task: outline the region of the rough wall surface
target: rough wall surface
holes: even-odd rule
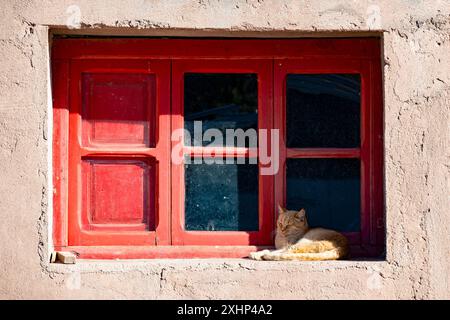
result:
[[[3,0],[0,4],[0,233],[0,298],[365,298],[450,298],[450,202],[449,191],[450,149],[449,145],[450,123],[450,1],[397,0],[393,1],[263,0],[232,1],[182,0],[105,0],[96,2],[85,0],[47,0],[37,1]],[[245,36],[269,37],[338,36],[379,35],[383,37],[384,49],[385,185],[387,237],[387,260],[378,262],[360,261],[286,263],[233,260],[136,261],[84,262],[71,266],[48,264],[49,232],[51,225],[51,124],[51,110],[49,100],[49,29],[86,34],[112,35]],[[79,26],[79,30],[69,30],[66,26]]]

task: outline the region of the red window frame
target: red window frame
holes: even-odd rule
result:
[[[383,140],[380,40],[376,38],[264,40],[246,39],[214,40],[192,39],[70,39],[54,39],[52,54],[53,118],[53,180],[54,186],[53,209],[53,241],[56,250],[76,251],[84,258],[175,258],[198,257],[244,257],[251,251],[272,245],[276,203],[285,203],[285,158],[361,158],[361,234],[348,234],[354,255],[363,256],[378,256],[384,251],[383,186]],[[170,134],[174,129],[183,127],[183,72],[258,73],[258,81],[259,127],[280,129],[280,170],[276,176],[259,176],[259,218],[260,232],[188,232],[183,230],[184,182],[182,165],[172,164],[170,160],[171,149]],[[361,73],[361,149],[287,149],[284,142],[285,126],[285,73]],[[80,107],[81,103],[80,74],[88,72],[155,74],[157,90],[157,143],[155,148],[97,149],[80,147]],[[82,156],[102,158],[127,158],[154,159],[158,162],[157,177],[157,216],[156,231],[120,230],[104,230],[99,233],[90,234],[80,226],[79,191],[79,163]],[[215,152],[228,157],[251,155],[255,150],[241,150],[237,148],[224,148]],[[204,149],[184,148],[187,155],[198,156],[210,151]]]
[[[381,80],[376,58],[369,61],[350,56],[337,58],[323,57],[315,57],[300,59],[276,59],[274,74],[274,93],[275,109],[281,111],[274,114],[274,128],[279,128],[281,132],[279,143],[280,149],[280,169],[275,178],[275,203],[286,203],[286,159],[316,158],[315,159],[325,158],[342,159],[347,158],[360,160],[361,168],[360,176],[361,182],[361,232],[350,232],[344,233],[348,239],[351,247],[351,255],[356,256],[377,256],[382,252],[384,236],[383,231],[382,200],[381,192],[382,188],[380,176],[382,171],[382,123],[380,115],[381,109],[376,109],[381,106],[379,98],[382,92],[376,91]],[[359,74],[361,78],[360,127],[361,144],[359,148],[286,148],[286,74],[327,74],[331,73],[341,74]]]
[[[271,234],[274,224],[273,209],[273,198],[263,196],[267,194],[273,194],[273,188],[272,177],[265,175],[259,175],[259,231],[250,232],[244,231],[184,231],[184,207],[185,199],[184,164],[172,164],[172,192],[178,196],[172,198],[172,233],[174,245],[263,245],[270,246],[272,238]],[[258,129],[272,129],[272,60],[255,59],[251,60],[222,59],[210,60],[181,59],[173,61],[172,68],[173,99],[172,104],[172,130],[183,129],[184,125],[184,74],[189,72],[200,73],[249,73],[256,74],[258,79]],[[183,151],[185,155],[195,158],[212,155],[227,158],[242,157],[246,158],[258,156],[258,149],[229,147],[215,148],[185,146]],[[174,145],[178,142],[174,141]]]

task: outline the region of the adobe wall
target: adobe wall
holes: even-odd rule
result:
[[[29,1],[9,0],[0,4],[0,237],[0,298],[305,298],[418,298],[450,298],[450,199],[449,195],[450,71],[450,1],[350,1],[306,0],[190,1],[186,0],[150,1],[105,0],[96,2],[85,0],[55,0]],[[240,259],[107,261],[86,261],[71,265],[50,265],[48,255],[51,224],[51,94],[49,84],[49,29],[54,32],[105,35],[278,37],[297,37],[382,36],[384,49],[385,185],[387,240],[387,261],[286,262],[257,262]],[[66,25],[75,26],[79,20],[79,29],[68,29]]]

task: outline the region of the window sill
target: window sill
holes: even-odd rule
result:
[[[185,246],[97,246],[73,246],[61,248],[54,248],[58,251],[68,251],[76,253],[79,259],[106,259],[104,260],[127,259],[193,259],[216,258],[246,258],[250,252],[266,249],[273,249],[273,247],[261,246],[201,246],[187,245]]]
[[[382,270],[390,263],[385,260],[366,259],[364,260],[343,260],[321,261],[257,261],[244,258],[215,258],[203,259],[193,258],[191,259],[134,259],[98,260],[82,259],[78,260],[76,264],[66,264],[52,263],[48,265],[47,271],[57,273],[90,272],[125,272],[139,271],[147,274],[156,273],[160,273],[165,269],[169,269],[173,271],[185,271],[185,270],[201,272],[211,270],[238,271],[255,271],[305,272],[328,271],[345,271],[351,269],[365,269],[374,268]]]
[[[56,247],[54,251],[68,251],[73,252],[77,255],[79,259],[100,260],[109,260],[148,259],[226,259],[247,258],[250,252],[266,249],[274,250],[276,248],[269,246],[212,246],[186,245],[184,246],[80,246]],[[379,247],[369,247],[351,246],[351,261],[362,261],[372,259],[379,259],[381,250]]]

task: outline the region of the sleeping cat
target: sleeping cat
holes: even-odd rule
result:
[[[250,253],[250,258],[256,260],[334,260],[343,258],[347,256],[349,250],[347,240],[345,236],[336,231],[320,228],[309,228],[306,217],[306,213],[304,209],[297,211],[289,211],[279,206],[279,216],[277,222],[277,226],[275,240],[275,246],[277,250],[272,251],[266,250]]]

